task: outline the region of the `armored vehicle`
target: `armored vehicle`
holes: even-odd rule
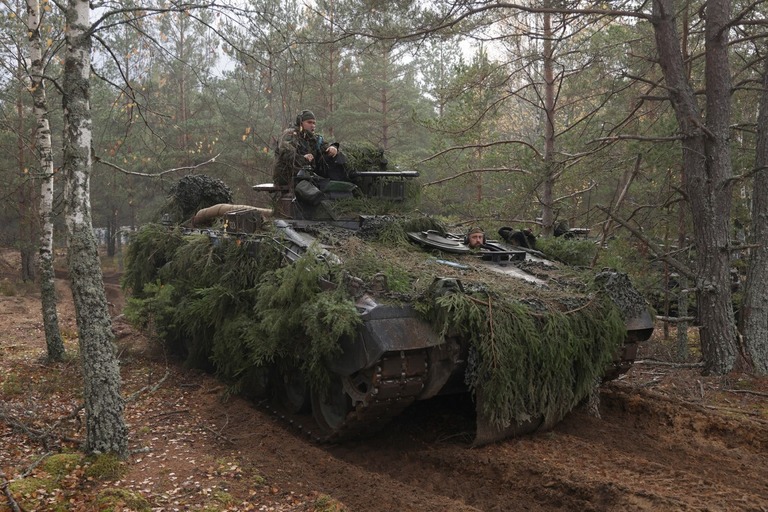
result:
[[[451,393],[470,393],[476,408],[475,444],[482,444],[552,426],[593,391],[600,381],[615,378],[630,368],[639,342],[648,339],[654,326],[645,302],[623,273],[607,270],[589,274],[552,261],[534,249],[489,239],[478,249],[469,249],[463,238],[427,216],[381,213],[384,204],[404,203],[418,172],[359,169],[351,182],[327,183],[308,172],[298,176],[290,186],[256,185],[255,191],[272,197],[272,209],[220,202],[196,210],[190,221],[145,227],[130,245],[125,285],[134,293],[132,318],[154,327],[161,337],[191,362],[209,368],[247,395],[271,395],[288,414],[310,414],[317,426],[308,429],[318,440],[337,441],[373,434],[415,402]],[[360,215],[361,204],[375,213]]]

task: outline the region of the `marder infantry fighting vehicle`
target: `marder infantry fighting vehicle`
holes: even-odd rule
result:
[[[403,202],[416,173],[379,169],[358,171],[352,183],[320,183],[309,173],[287,186],[257,185],[254,190],[273,195],[273,210],[231,204],[224,194],[186,211],[183,225],[151,225],[141,230],[130,246],[125,285],[134,293],[128,308],[134,318],[152,326],[166,342],[193,363],[210,368],[247,395],[272,394],[289,413],[311,413],[318,426],[311,434],[322,440],[335,441],[374,433],[414,402],[449,393],[471,393],[478,411],[475,445],[550,427],[589,395],[599,381],[617,377],[632,365],[638,343],[648,338],[654,326],[645,303],[624,274],[605,270],[586,280],[583,273],[548,260],[537,251],[487,239],[480,250],[470,250],[459,235],[451,234],[431,218],[348,213],[361,205]],[[193,180],[197,191],[203,176],[187,176],[173,192],[184,196],[183,181]]]

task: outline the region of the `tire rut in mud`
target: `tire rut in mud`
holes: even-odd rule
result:
[[[603,390],[602,420],[576,410],[552,431],[473,449],[469,443],[470,436],[460,434],[469,423],[465,411],[453,416],[455,403],[448,402],[416,405],[377,437],[364,441],[327,447],[326,451],[340,460],[375,474],[371,482],[383,477],[479,510],[489,511],[516,510],[759,510],[768,509],[768,459],[765,448],[767,432],[759,423],[730,422],[725,418],[683,403],[615,386]]]

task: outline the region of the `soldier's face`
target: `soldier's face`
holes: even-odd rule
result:
[[[310,132],[314,132],[316,128],[316,120],[314,119],[310,119],[308,120],[302,121],[301,125],[303,130]]]
[[[483,242],[483,237],[484,237],[483,233],[473,233],[468,236],[468,246],[471,248],[476,248],[481,246]]]

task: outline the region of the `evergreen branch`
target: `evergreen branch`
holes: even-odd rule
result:
[[[438,24],[419,29],[407,34],[389,36],[361,31],[346,32],[349,34],[383,40],[390,40],[401,41],[417,39],[424,37],[439,31],[450,29],[458,25],[463,21],[476,15],[495,10],[513,10],[533,14],[570,14],[627,17],[649,20],[653,19],[651,15],[637,11],[629,10],[618,10],[594,8],[590,9],[554,8],[541,8],[528,5],[502,2],[484,5],[475,8],[471,8],[451,18],[446,17]]]
[[[490,346],[492,353],[492,367],[494,370],[498,369],[500,365],[499,363],[500,357],[498,348],[496,344],[495,336],[494,331],[493,310],[491,301],[491,297],[489,294],[487,303],[488,313],[488,319],[487,319],[489,331],[489,340]]]

